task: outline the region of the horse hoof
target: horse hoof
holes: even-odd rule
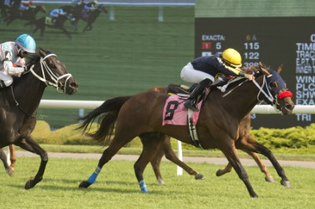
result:
[[[199,173],[195,175],[195,179],[198,180],[203,180],[204,178],[205,177],[201,174]]]
[[[10,167],[7,169],[6,170],[7,174],[12,177],[14,173],[14,168]]]
[[[291,185],[289,181],[287,180],[281,180],[281,184],[285,187],[287,188],[291,188]]]
[[[82,181],[79,186],[79,188],[88,188],[91,184],[87,181]]]
[[[256,193],[255,195],[251,197],[251,198],[255,200],[256,199],[258,199],[258,195]]]
[[[158,179],[158,185],[161,186],[165,184],[164,180],[162,179]]]
[[[274,183],[275,181],[272,176],[266,176],[265,179],[265,181],[270,183]]]
[[[25,185],[25,189],[27,190],[32,188],[36,185],[35,181],[31,179],[32,180],[27,181]]]
[[[223,170],[219,169],[218,171],[217,169],[216,176],[219,176],[217,177],[224,175],[225,173]]]

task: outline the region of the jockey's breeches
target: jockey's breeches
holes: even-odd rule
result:
[[[187,82],[192,83],[198,83],[203,80],[207,78],[211,80],[212,82],[214,81],[214,77],[211,75],[201,71],[194,69],[191,63],[188,63],[187,65],[182,68],[180,75],[181,79]]]

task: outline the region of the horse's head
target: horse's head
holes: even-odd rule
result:
[[[38,79],[48,85],[55,87],[57,91],[61,91],[65,93],[70,95],[75,93],[78,89],[78,85],[74,78],[73,78],[71,74],[68,73],[64,64],[58,59],[56,55],[42,49],[39,50],[38,59],[39,63],[38,65],[34,65],[30,68],[30,72]]]
[[[99,5],[98,4],[97,9],[99,12],[104,12],[106,15],[108,12],[108,11],[104,5]]]
[[[274,100],[273,103],[277,109],[281,111],[283,115],[284,114],[287,115],[287,114],[291,114],[295,105],[293,101],[292,102],[293,93],[290,91],[288,89],[285,82],[281,76],[280,73],[282,69],[282,66],[279,67],[277,71],[269,70],[262,64],[261,63],[258,70],[266,76],[266,84],[267,91],[269,91],[273,97]]]

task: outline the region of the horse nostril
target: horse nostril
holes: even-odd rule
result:
[[[69,85],[70,87],[75,89],[78,88],[78,84],[75,82],[71,82]]]

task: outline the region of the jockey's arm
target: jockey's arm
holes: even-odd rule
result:
[[[246,73],[240,68],[234,68],[226,65],[222,65],[224,66],[220,68],[221,72],[225,74],[226,75],[237,76],[244,77],[250,80],[253,80],[254,78],[254,76],[252,74]]]
[[[14,66],[14,64],[12,62],[12,56],[11,52],[7,51],[6,53],[5,51],[5,59],[3,61],[3,65],[4,71],[8,73],[10,75],[20,75],[23,71],[24,73],[24,67],[18,67]]]

